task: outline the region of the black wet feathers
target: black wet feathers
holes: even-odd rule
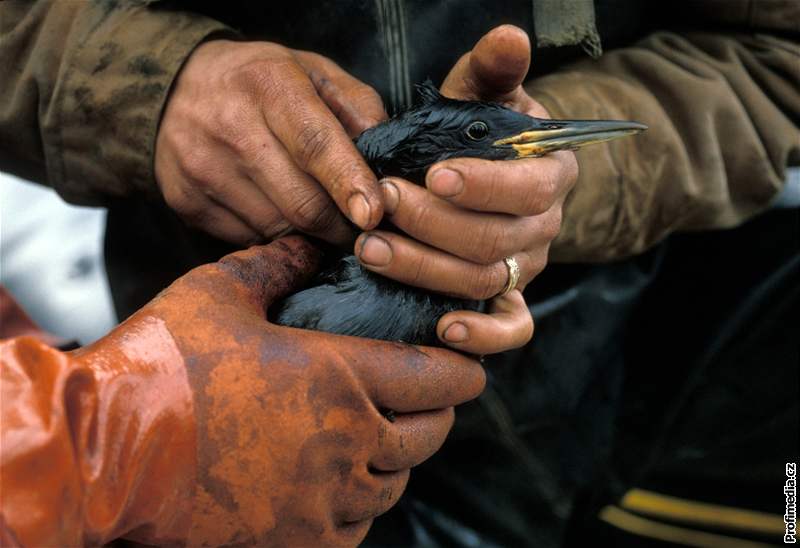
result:
[[[477,301],[468,301],[448,297],[401,284],[369,271],[361,266],[355,256],[349,255],[335,260],[332,266],[322,271],[312,282],[312,286],[289,297],[282,302],[273,317],[273,321],[282,325],[392,341],[402,341],[415,344],[435,344],[437,340],[435,329],[438,319],[444,314],[452,310],[465,309],[477,310],[481,304]]]

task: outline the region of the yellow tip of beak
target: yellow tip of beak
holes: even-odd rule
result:
[[[518,158],[541,156],[550,152],[561,150],[576,150],[583,147],[616,139],[622,137],[638,133],[647,129],[645,125],[636,122],[624,121],[584,120],[552,120],[554,128],[538,129],[525,132],[495,141],[492,146],[511,146],[517,153]]]

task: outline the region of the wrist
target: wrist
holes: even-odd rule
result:
[[[189,532],[196,473],[196,431],[193,401],[182,356],[162,319],[136,316],[94,344],[71,354],[78,365],[91,372],[94,380],[70,395],[77,411],[71,419],[77,463],[82,472],[84,503],[84,528],[87,537],[102,543],[121,536],[149,543],[173,543],[185,540]]]

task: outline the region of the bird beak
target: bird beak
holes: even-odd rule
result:
[[[543,126],[495,141],[492,146],[501,147],[511,146],[517,153],[517,158],[534,157],[541,156],[550,152],[561,150],[576,150],[585,146],[603,142],[634,134],[648,129],[646,125],[630,121],[580,120],[542,120]]]

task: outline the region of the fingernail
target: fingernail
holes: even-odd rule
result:
[[[370,206],[365,197],[362,193],[356,193],[349,198],[347,204],[351,219],[357,226],[365,229],[370,219]]]
[[[467,327],[463,323],[455,322],[448,326],[442,335],[444,339],[450,342],[462,342],[468,339],[469,333]]]
[[[362,244],[359,258],[365,263],[374,266],[386,266],[392,260],[392,250],[389,244],[383,239],[374,235],[370,235],[365,238]]]
[[[435,194],[442,197],[451,197],[460,193],[463,189],[463,180],[459,172],[444,167],[433,172],[430,178],[429,189]]]
[[[384,201],[384,211],[389,214],[393,214],[396,210],[399,200],[399,191],[395,185],[387,179],[380,182],[383,193]]]

